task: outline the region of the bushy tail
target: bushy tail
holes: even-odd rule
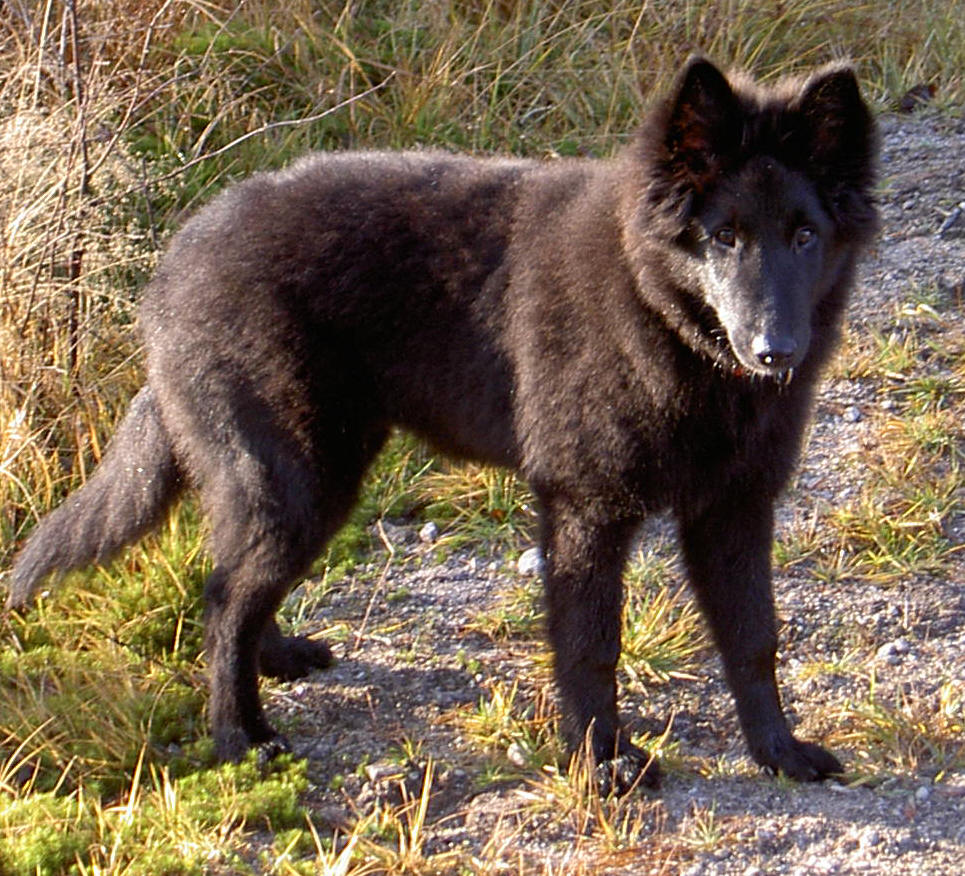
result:
[[[147,385],[136,395],[111,441],[101,462],[88,482],[39,523],[13,562],[7,608],[21,607],[28,603],[39,584],[52,572],[63,572],[108,559],[123,547],[155,527],[182,489],[180,474],[170,439],[161,421],[154,396]]]

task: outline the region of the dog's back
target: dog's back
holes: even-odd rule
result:
[[[516,460],[508,403],[511,379],[505,348],[506,253],[520,191],[539,164],[497,159],[480,161],[438,152],[320,154],[311,156],[280,173],[259,175],[230,190],[199,214],[177,235],[142,305],[141,321],[148,344],[149,369],[162,382],[168,348],[176,348],[182,359],[179,379],[209,368],[216,357],[230,362],[238,374],[264,374],[276,367],[259,359],[274,354],[279,344],[298,348],[299,368],[322,394],[336,383],[344,403],[370,408],[370,415],[411,428],[450,452],[512,465]]]

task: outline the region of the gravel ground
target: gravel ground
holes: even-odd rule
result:
[[[873,783],[800,786],[761,775],[746,757],[716,658],[709,650],[692,679],[659,686],[623,703],[628,715],[641,712],[638,729],[661,732],[670,713],[675,754],[670,760],[662,790],[622,803],[623,840],[606,843],[545,789],[532,789],[539,776],[486,785],[479,778],[490,757],[463,741],[452,711],[477,702],[495,679],[515,680],[534,697],[549,678],[542,647],[527,638],[492,639],[474,625],[477,618],[527,582],[503,556],[460,550],[438,560],[439,550],[418,540],[418,527],[387,527],[385,535],[395,546],[396,558],[381,577],[383,559],[375,556],[367,574],[339,583],[314,603],[310,583],[300,609],[307,629],[346,630],[337,667],[300,682],[270,688],[269,711],[288,731],[298,752],[310,756],[311,804],[321,826],[342,827],[399,791],[398,776],[417,789],[428,756],[436,764],[425,852],[456,850],[467,872],[752,874],[893,873],[957,876],[965,872],[965,774],[961,750],[952,769],[943,770],[931,760],[877,771]],[[822,583],[804,562],[779,573],[775,584],[783,627],[780,675],[787,709],[805,737],[826,737],[852,767],[862,753],[833,743],[836,712],[849,702],[867,701],[872,682],[880,700],[933,704],[943,682],[965,679],[965,552],[959,552],[940,576],[908,576],[886,583]],[[899,310],[923,288],[937,288],[961,317],[965,274],[965,217],[946,223],[954,207],[965,200],[965,119],[927,114],[883,119],[883,235],[861,275],[850,316],[853,336],[893,326]],[[883,403],[873,381],[835,376],[825,382],[805,460],[779,514],[781,532],[793,532],[860,493],[865,466],[861,464]],[[821,658],[842,659],[846,651],[856,671],[810,674],[803,670]],[[952,540],[965,541],[965,520],[960,512],[945,532]],[[644,536],[664,541],[666,524],[656,520]],[[392,754],[409,744],[412,763]]]

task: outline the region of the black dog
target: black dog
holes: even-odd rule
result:
[[[351,509],[363,474],[394,424],[416,431],[445,452],[519,469],[540,501],[549,627],[566,739],[576,749],[587,735],[610,788],[657,780],[657,768],[620,732],[614,673],[620,651],[621,575],[631,538],[646,513],[669,508],[676,518],[689,578],[720,650],[749,749],[758,763],[806,781],[841,771],[832,754],[792,736],[780,707],[774,672],[776,638],[770,576],[773,504],[794,466],[819,373],[835,344],[857,257],[874,233],[874,125],[849,68],[834,65],[809,78],[762,90],[699,59],[690,63],[635,139],[610,161],[476,160],[437,153],[349,153],[311,156],[280,172],[256,176],[221,195],[176,234],[140,309],[149,376],[93,478],[37,527],[13,567],[10,605],[21,606],[46,574],[105,558],[152,527],[187,483],[198,489],[211,524],[215,569],[206,589],[213,734],[221,757],[238,758],[251,746],[280,746],[258,700],[257,671],[294,678],[331,659],[324,645],[281,636],[272,613]]]

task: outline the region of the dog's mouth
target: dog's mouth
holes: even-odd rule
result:
[[[783,335],[765,330],[756,332],[730,331],[714,308],[705,303],[695,314],[695,319],[700,328],[700,333],[717,363],[738,377],[757,380],[763,379],[788,384],[793,378],[795,370],[801,363],[806,346],[789,334]]]
[[[795,368],[799,366],[802,358],[798,343],[794,339],[774,340],[757,335],[748,343],[738,344],[728,340],[728,346],[734,361],[733,371],[737,376],[741,376],[770,379],[780,383],[789,383],[793,378]]]
[[[772,380],[778,383],[789,383],[793,378],[795,370],[800,364],[802,357],[798,343],[791,340],[779,340],[772,342],[763,337],[757,336],[748,341],[734,341],[722,325],[713,335],[718,347],[719,360],[726,360],[730,366],[730,370],[735,376],[743,378]]]
[[[768,379],[780,384],[787,385],[791,383],[793,379],[795,371],[794,366],[782,371],[768,371],[764,372],[759,369],[750,369],[739,363],[734,365],[732,372],[737,378],[756,379]]]

